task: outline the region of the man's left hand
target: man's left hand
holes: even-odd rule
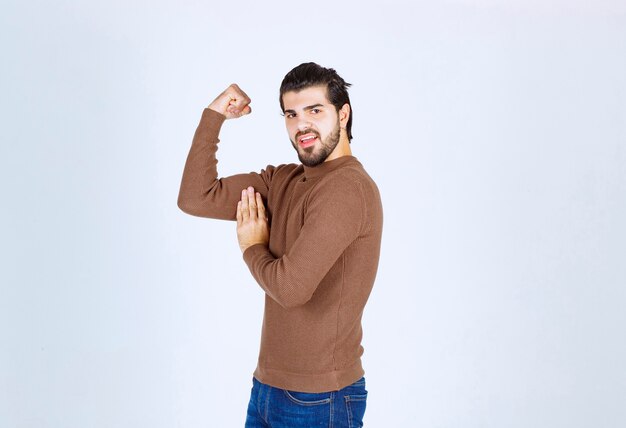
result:
[[[249,247],[256,244],[268,245],[269,241],[269,226],[265,208],[260,193],[254,191],[253,187],[249,187],[242,191],[241,198],[237,206],[237,236],[242,253]]]

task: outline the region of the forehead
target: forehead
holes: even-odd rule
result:
[[[327,97],[327,88],[324,84],[320,86],[316,86],[308,87],[297,92],[295,91],[290,91],[283,94],[283,99],[284,109],[298,110],[310,105],[319,104],[329,104],[330,102]]]

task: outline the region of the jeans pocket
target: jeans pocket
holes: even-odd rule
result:
[[[349,428],[363,427],[363,419],[366,407],[367,392],[364,394],[353,394],[344,396],[347,414],[348,416],[348,424]]]
[[[313,406],[327,404],[331,401],[329,393],[308,393],[292,391],[284,390],[283,391],[286,397],[292,402],[299,405],[306,406]]]

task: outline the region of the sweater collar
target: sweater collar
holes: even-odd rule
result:
[[[311,179],[319,177],[328,174],[328,173],[344,166],[359,163],[355,156],[350,155],[346,155],[335,159],[321,163],[320,165],[314,167],[310,167],[303,165],[306,179]]]

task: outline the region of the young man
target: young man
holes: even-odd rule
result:
[[[382,226],[382,207],[377,187],[358,160],[352,156],[350,147],[352,112],[347,90],[349,86],[336,72],[313,63],[304,63],[290,71],[282,81],[279,98],[289,137],[301,163],[267,167],[259,173],[240,174],[218,179],[216,155],[219,131],[224,121],[251,113],[250,98],[235,84],[231,85],[205,109],[194,137],[184,170],[178,202],[180,209],[192,215],[237,221],[237,235],[244,259],[255,279],[265,292],[265,307],[260,350],[245,427],[310,427],[314,426],[361,427],[367,396],[361,363],[362,313],[374,282],[378,264]]]

